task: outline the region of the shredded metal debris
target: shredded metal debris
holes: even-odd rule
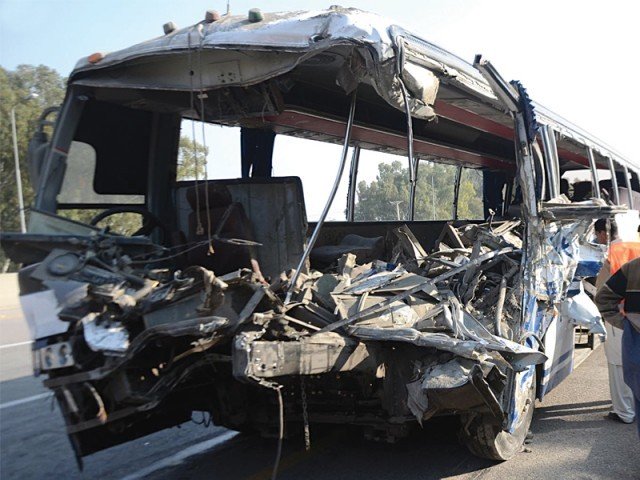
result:
[[[129,404],[135,399],[137,412],[147,410],[170,394],[173,387],[211,358],[195,356],[233,337],[231,357],[234,378],[270,387],[287,376],[357,371],[383,378],[393,366],[384,360],[389,350],[405,343],[418,348],[403,353],[411,370],[404,373],[405,391],[395,394],[420,423],[441,409],[451,409],[451,402],[437,399],[455,389],[472,388],[474,393],[463,401],[487,405],[490,412],[506,423],[506,407],[498,400],[509,376],[547,360],[541,351],[523,345],[519,322],[522,283],[519,277],[522,239],[519,220],[483,225],[446,226],[433,252],[427,254],[406,224],[393,232],[397,238],[391,261],[378,260],[361,265],[354,254],[346,253],[324,271],[284,272],[270,284],[251,270],[241,270],[219,277],[203,267],[190,267],[182,271],[157,270],[137,271],[114,248],[77,253],[54,250],[36,271],[40,279],[60,270],[58,263],[74,264],[64,277],[82,282],[91,277],[86,296],[62,306],[60,318],[67,321],[82,319],[77,325],[90,351],[104,353],[102,364],[84,373],[46,380],[49,387],[81,387],[87,380],[114,378],[107,388],[116,391],[121,403]],[[139,366],[166,337],[172,337],[170,358],[163,362],[154,361],[151,377],[134,389],[127,378],[131,365]],[[282,302],[290,290],[294,292],[291,303]],[[107,422],[119,417],[110,412]],[[290,281],[297,277],[297,284],[291,289]]]

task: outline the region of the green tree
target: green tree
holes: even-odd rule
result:
[[[177,169],[177,180],[191,180],[196,178],[196,171],[198,179],[205,179],[205,160],[208,153],[208,147],[194,141],[186,136],[181,136],[179,146],[179,155]]]
[[[394,161],[390,163],[379,162],[377,179],[370,182],[362,181],[358,182],[357,192],[358,196],[355,211],[355,221],[388,221],[405,219],[409,196],[408,169],[403,167],[401,161]]]
[[[359,221],[380,221],[407,220],[409,193],[409,171],[399,160],[391,163],[379,163],[377,178],[369,183],[365,181],[359,182],[357,190],[358,197],[354,217]],[[454,190],[457,167],[440,163],[421,161],[418,171],[415,202],[415,220],[450,220],[453,216]],[[482,176],[480,171],[463,169],[459,194],[458,217],[462,219],[483,219],[482,190]]]
[[[32,134],[35,130],[39,116],[44,109],[51,106],[59,105],[63,101],[66,80],[54,70],[46,66],[19,65],[13,72],[0,67],[0,137],[0,232],[19,231],[20,227],[18,200],[10,116],[11,110],[15,108],[16,129],[24,202],[26,208],[33,202],[34,191],[28,177],[27,156],[27,146]],[[0,271],[6,270],[8,263],[4,253],[0,250]],[[26,100],[31,94],[37,94],[36,98]]]
[[[483,178],[481,170],[471,169],[463,169],[461,179],[458,206],[458,218],[463,219],[484,219],[484,211],[482,197]]]

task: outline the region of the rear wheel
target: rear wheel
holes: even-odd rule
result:
[[[461,440],[474,455],[493,460],[503,461],[511,459],[516,453],[520,452],[530,427],[535,406],[535,368],[531,366],[531,371],[517,373],[515,381],[516,387],[514,411],[518,412],[518,417],[511,431],[504,430],[493,416],[480,414],[473,417],[462,418],[462,427],[460,433]]]

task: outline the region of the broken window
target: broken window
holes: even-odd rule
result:
[[[130,205],[143,206],[145,201],[145,195],[101,194],[96,191],[96,153],[94,148],[86,143],[73,141],[67,159],[67,166],[61,190],[58,196],[58,215],[87,224],[105,209],[113,205]],[[112,216],[97,224],[98,227],[109,227],[112,232],[125,235],[130,235],[142,228],[142,219],[139,215],[124,212]]]
[[[409,202],[409,173],[406,157],[378,152],[363,150],[360,154],[360,159],[358,167],[356,199],[355,204],[355,221],[392,221],[407,220],[407,214]]]
[[[457,218],[465,220],[481,220],[485,218],[483,208],[483,173],[480,169],[462,168],[460,181],[460,185],[458,197],[458,207]]]
[[[177,163],[176,177],[177,181],[195,181],[197,173],[198,180],[209,179],[222,179],[241,178],[240,128],[210,124],[206,124],[188,119],[183,119],[181,123],[180,139]]]
[[[273,157],[273,177],[295,176],[300,178],[302,182],[308,221],[314,222],[319,219],[331,189],[340,160],[341,146],[302,138],[278,136],[275,142]],[[327,216],[327,221],[344,221],[346,217],[346,204],[348,189],[348,169],[345,168],[336,196]]]
[[[420,159],[418,167],[416,191],[415,204],[415,220],[450,220],[454,218],[453,206],[454,202],[456,177],[458,169],[456,166],[447,164],[433,162]]]
[[[96,152],[92,146],[83,142],[73,141],[67,159],[67,166],[61,190],[57,198],[60,205],[86,205],[127,204],[144,204],[144,195],[130,195],[114,193],[102,193],[106,190],[110,191],[115,190],[103,182],[97,181],[96,173],[97,169]],[[97,191],[96,188],[102,191]]]

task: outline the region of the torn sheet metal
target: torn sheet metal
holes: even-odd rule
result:
[[[585,241],[580,244],[576,259],[578,263],[574,276],[574,279],[580,279],[596,277],[602,267],[606,254],[606,246]]]
[[[394,270],[375,273],[365,278],[356,280],[348,287],[343,292],[347,294],[359,295],[363,293],[381,288],[389,284],[404,273],[407,273],[401,268],[395,268]]]
[[[525,417],[522,412],[530,412],[527,403],[534,401],[535,383],[534,385],[535,373],[535,368],[532,366],[527,369],[520,372],[516,373],[512,388],[516,390],[515,394],[510,396],[512,403],[509,407],[507,414],[507,431],[511,433],[515,432],[519,424],[523,422]]]
[[[444,333],[421,332],[415,329],[407,328],[397,328],[387,329],[371,327],[350,327],[350,333],[363,340],[392,341],[410,343],[422,347],[427,347],[450,352],[475,361],[488,351],[495,351],[508,354],[512,360],[512,365],[516,368],[521,369],[529,365],[539,364],[546,362],[546,356],[541,352],[535,349],[527,347],[505,339],[497,339],[492,342],[468,339],[458,339]]]
[[[462,386],[469,381],[469,374],[474,363],[453,359],[443,364],[437,364],[429,368],[425,373],[422,382],[422,388],[427,390],[430,389],[450,389]]]
[[[566,224],[556,223],[545,224],[544,239],[535,257],[530,260],[530,269],[532,273],[534,293],[537,299],[547,301],[551,304],[559,304],[575,275],[580,257],[581,244],[587,243],[585,235],[591,226],[593,220],[589,219]]]
[[[86,58],[79,61],[70,77],[70,82],[78,85],[126,88],[148,88],[185,91],[190,89],[190,79],[182,57],[195,49],[204,66],[200,70],[200,60],[191,66],[203,83],[200,88],[207,90],[230,86],[248,86],[285,74],[323,52],[338,51],[342,57],[347,47],[354,48],[334,74],[347,93],[358,83],[369,83],[383,99],[399,110],[405,110],[402,89],[407,88],[411,116],[428,120],[435,118],[433,107],[442,75],[450,82],[494,101],[493,93],[473,67],[459,58],[396,26],[388,19],[352,8],[334,6],[327,10],[304,12],[264,13],[264,19],[257,23],[246,22],[246,16],[226,16],[216,22],[196,24],[122,50],[105,54],[99,62],[89,62]]]
[[[499,399],[500,395],[506,384],[506,376],[502,371],[504,364],[500,366],[488,359],[481,362],[455,357],[446,362],[420,366],[419,379],[406,385],[408,396],[408,406],[420,424],[439,410],[463,411],[476,409],[487,410],[500,422],[505,420],[504,408]]]
[[[293,376],[306,376],[316,391],[327,391],[327,405],[366,402],[378,404],[381,417],[424,419],[441,410],[488,412],[501,419],[509,409],[499,399],[509,376],[546,361],[546,356],[533,345],[521,345],[523,331],[519,325],[522,289],[519,269],[522,253],[517,247],[521,232],[518,223],[495,223],[448,229],[450,234],[439,243],[437,251],[427,253],[406,226],[402,228],[395,262],[378,260],[361,266],[348,254],[327,272],[311,271],[300,276],[289,304],[282,303],[293,277],[293,272],[284,272],[269,285],[250,269],[219,276],[203,267],[191,266],[182,271],[131,269],[127,263],[107,271],[103,265],[114,265],[122,255],[111,249],[84,254],[75,274],[83,278],[93,275],[99,280],[60,313],[70,325],[80,321],[81,328],[71,328],[70,344],[87,344],[87,349],[74,349],[74,365],[83,365],[87,350],[91,350],[92,369],[47,380],[49,388],[67,388],[83,396],[83,384],[89,382],[116,407],[126,409],[134,402],[153,409],[170,394],[179,396],[181,388],[197,388],[204,383],[242,380],[245,388],[261,388],[274,383],[290,384]],[[147,370],[144,375],[129,378],[125,371]],[[82,432],[89,417],[71,427]],[[93,257],[102,257],[102,266],[90,262]],[[44,260],[42,271],[58,256]],[[226,365],[225,374],[219,377],[219,365]],[[107,412],[111,419],[116,410],[111,405]],[[454,239],[456,248],[446,245]],[[340,384],[340,394],[332,391]]]
[[[123,354],[129,346],[129,335],[127,329],[119,322],[110,322],[104,321],[100,322],[100,315],[95,313],[91,313],[82,319],[82,323],[84,331],[84,338],[90,348],[96,352],[102,352],[108,354]]]
[[[373,325],[380,327],[399,327],[412,326],[421,319],[418,314],[412,307],[401,301],[396,301],[391,303],[379,311],[368,316],[362,317],[357,324],[362,326]],[[365,297],[355,298],[343,295],[335,296],[338,305],[337,309],[342,318],[348,318],[358,313],[359,310],[373,307],[386,300],[386,297],[375,296],[371,295]]]

